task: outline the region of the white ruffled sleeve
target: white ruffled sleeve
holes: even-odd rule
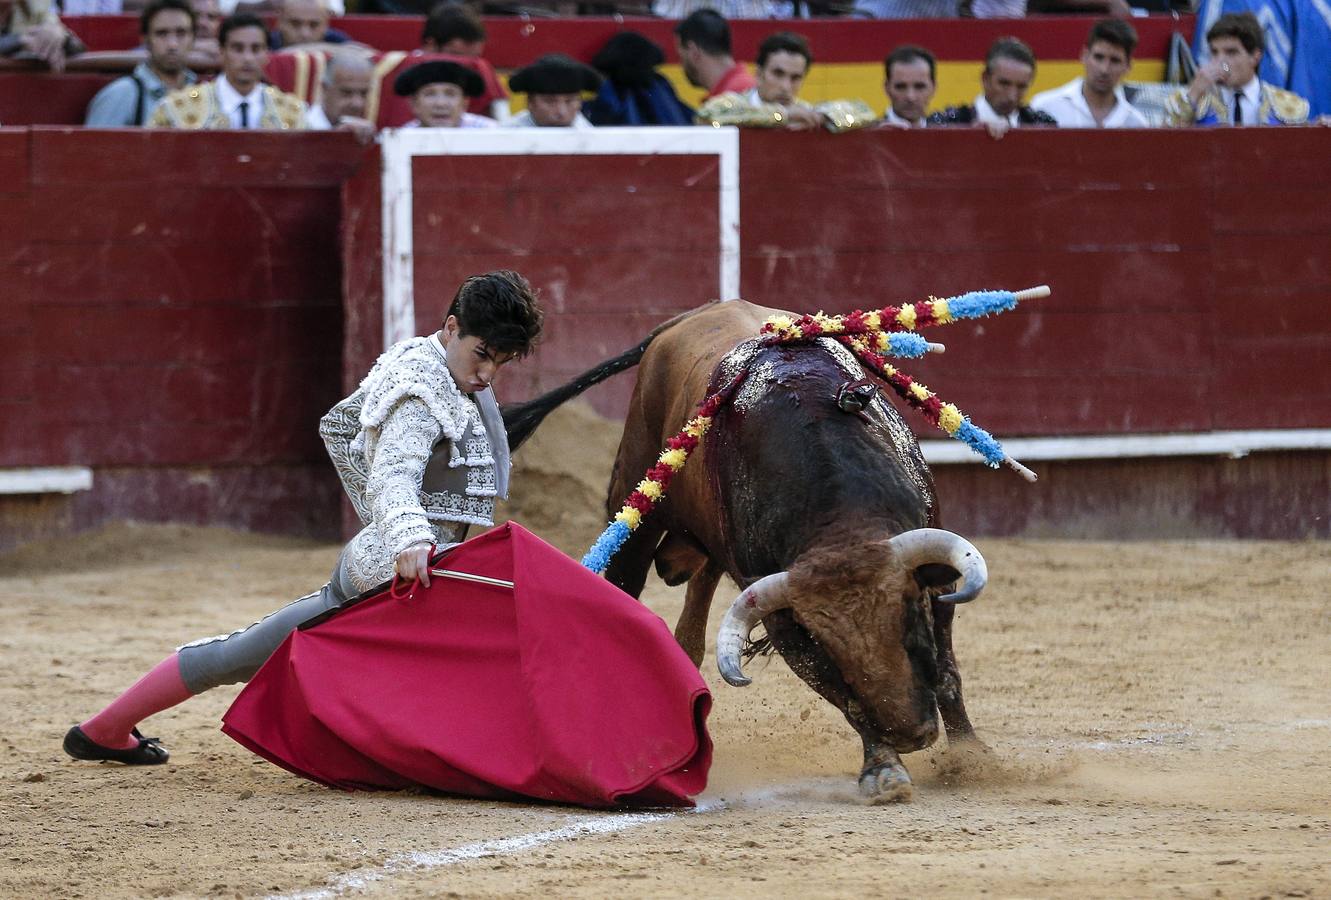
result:
[[[419,498],[423,475],[433,448],[443,429],[437,417],[423,400],[409,396],[392,408],[377,429],[366,489],[366,496],[373,520],[379,531],[382,545],[394,557],[413,543],[434,541],[435,537]]]
[[[372,515],[366,500],[366,488],[368,473],[363,447],[356,446],[355,442],[361,432],[360,419],[362,392],[359,390],[333,407],[320,421],[319,433],[343,485],[345,491],[362,523],[367,524],[372,521]]]

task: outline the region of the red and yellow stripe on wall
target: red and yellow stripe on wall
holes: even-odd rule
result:
[[[732,22],[735,57],[751,63],[763,38],[779,29],[798,32],[808,39],[816,58],[801,96],[811,102],[858,97],[877,109],[885,107],[883,60],[896,45],[915,44],[929,48],[938,58],[938,88],[933,108],[971,102],[978,93],[984,53],[996,38],[1012,35],[1028,43],[1040,61],[1030,95],[1060,85],[1083,74],[1078,57],[1095,17],[1061,16],[1006,20],[869,20],[739,21]],[[500,69],[512,70],[547,52],[563,52],[588,61],[615,31],[631,28],[644,34],[666,49],[667,63],[661,69],[685,101],[696,106],[704,92],[688,84],[678,63],[673,34],[674,21],[628,20],[622,23],[588,19],[555,20],[523,23],[505,19],[487,19],[489,39],[485,56]],[[1129,80],[1156,81],[1163,79],[1170,37],[1176,31],[1188,37],[1193,31],[1193,17],[1160,17],[1134,19],[1140,40]],[[524,105],[521,95],[512,98],[515,111]]]
[[[849,98],[862,99],[875,109],[885,109],[887,102],[884,86],[884,69],[881,61],[872,63],[816,63],[807,78],[800,97],[810,103]],[[940,61],[937,73],[938,89],[931,109],[941,109],[947,106],[971,103],[980,91],[980,76],[984,65],[979,61]],[[1034,83],[1028,96],[1063,84],[1083,74],[1081,63],[1076,58],[1044,61],[1039,65]],[[701,100],[704,93],[688,84],[679,65],[664,66],[661,71],[672,83],[683,100],[695,107]],[[1128,76],[1129,80],[1158,81],[1164,77],[1164,61],[1138,60]],[[515,109],[522,98],[514,97]]]

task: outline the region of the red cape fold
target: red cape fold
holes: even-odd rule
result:
[[[711,699],[703,680],[659,616],[512,521],[452,549],[434,566],[514,582],[512,589],[436,576],[428,589],[416,584],[407,598],[394,598],[384,591],[288,637],[237,698],[224,717],[223,731],[257,754],[303,777],[343,789],[399,789],[416,785],[476,797],[529,798],[601,808],[622,804],[686,806],[704,788],[712,750],[705,724]]]

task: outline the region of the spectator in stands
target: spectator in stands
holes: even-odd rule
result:
[[[195,14],[189,0],[152,0],[140,15],[140,30],[147,53],[147,59],[137,65],[131,74],[114,80],[95,95],[88,108],[84,124],[90,127],[144,126],[167,93],[195,83],[198,76],[185,65],[193,44],[195,31]]]
[[[1308,120],[1309,102],[1298,95],[1261,82],[1257,73],[1264,51],[1264,33],[1256,16],[1250,12],[1226,14],[1217,19],[1206,35],[1211,59],[1198,70],[1190,86],[1171,97],[1166,105],[1166,124],[1173,127],[1303,124]]]
[[[196,23],[196,45],[202,41],[217,41],[223,16],[218,0],[193,0],[193,7]]]
[[[767,103],[782,107],[786,115],[787,127],[793,130],[807,130],[821,127],[822,117],[810,105],[799,100],[799,94],[812,62],[812,54],[805,37],[791,32],[777,32],[763,39],[759,47],[756,62],[756,86],[745,95],[750,103]]]
[[[735,62],[731,49],[731,33],[727,21],[713,9],[706,8],[693,11],[675,27],[676,43],[683,70],[689,83],[707,91],[706,100],[724,93],[745,93],[756,86],[756,81],[743,64]]]
[[[694,118],[694,111],[681,101],[670,82],[655,69],[664,62],[664,52],[658,45],[638,32],[621,30],[612,36],[592,60],[592,65],[605,78],[595,98],[584,106],[583,113],[594,126],[691,125]]]
[[[330,54],[322,79],[321,103],[308,108],[305,125],[311,130],[329,130],[333,129],[350,131],[363,143],[370,143],[376,132],[375,125],[366,119],[367,106],[374,75],[372,62],[367,55],[349,50],[341,50]]]
[[[1147,118],[1130,104],[1120,83],[1131,67],[1132,54],[1138,42],[1137,34],[1130,24],[1120,19],[1109,18],[1097,21],[1092,27],[1080,56],[1085,75],[1055,89],[1043,92],[1032,99],[1031,107],[1054,117],[1060,127],[1077,128],[1136,128],[1149,126]]]
[[[883,124],[905,128],[926,126],[927,111],[936,92],[936,61],[931,51],[917,46],[906,45],[895,48],[885,59],[885,90],[889,100],[889,105],[885,113]]]
[[[444,54],[474,70],[483,79],[483,93],[469,101],[468,112],[504,121],[510,117],[508,94],[496,75],[491,64],[481,56],[485,46],[486,32],[478,17],[466,6],[447,0],[433,6],[422,31],[420,48],[409,55],[398,65],[396,74],[391,70],[383,76],[386,84],[407,68],[434,55]],[[380,125],[386,127],[402,122],[407,114],[401,102],[391,96],[383,98],[386,102],[381,104]]]
[[[470,8],[458,2],[442,2],[433,8],[426,20],[421,39],[421,49],[428,53],[448,53],[461,56],[479,57],[483,55],[487,37],[481,18]]]
[[[705,125],[731,125],[804,131],[822,127],[835,133],[865,127],[878,121],[877,113],[862,101],[854,99],[833,100],[811,105],[798,96],[813,59],[807,42],[802,36],[789,32],[777,32],[764,39],[758,50],[756,86],[742,94],[733,92],[723,93],[706,100],[698,110],[697,121]]]
[[[196,28],[192,59],[196,65],[203,66],[206,62],[209,68],[220,68],[220,48],[217,40],[221,22],[224,17],[218,0],[191,0],[196,20]]]
[[[322,43],[337,44],[349,42],[349,36],[343,32],[329,27],[331,13],[326,0],[281,0],[276,27],[269,35],[269,48],[276,50],[302,45]]]
[[[408,128],[477,128],[494,127],[498,124],[494,119],[466,112],[467,98],[479,96],[484,88],[483,80],[475,71],[455,62],[440,60],[433,60],[417,64],[401,72],[394,81],[394,90],[397,95],[408,98],[416,117],[401,127]]]
[[[509,88],[515,92],[527,94],[527,109],[504,124],[510,127],[566,127],[580,129],[594,128],[592,124],[581,112],[583,92],[595,91],[601,86],[602,78],[595,70],[563,54],[548,54],[514,73],[509,80]]]
[[[1036,59],[1029,47],[1015,37],[1004,37],[995,41],[987,52],[981,80],[983,89],[972,105],[950,107],[929,117],[930,125],[984,125],[995,139],[1001,138],[1009,128],[1034,125],[1052,126],[1058,123],[1047,113],[1034,110],[1022,103],[1033,80],[1036,68]]]
[[[305,103],[298,98],[262,83],[261,79],[268,56],[267,34],[260,18],[248,13],[238,13],[224,20],[219,35],[221,50],[221,72],[214,81],[169,93],[158,107],[151,120],[152,126],[192,129],[301,129],[305,127]]]
[[[43,61],[55,72],[63,71],[67,57],[78,54],[85,49],[82,43],[64,27],[54,10],[52,0],[0,0],[0,57],[27,57]]]

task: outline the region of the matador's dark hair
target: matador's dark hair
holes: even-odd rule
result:
[[[446,315],[457,317],[461,335],[479,337],[488,347],[496,352],[524,357],[534,348],[542,329],[543,315],[534,290],[523,276],[511,270],[498,270],[467,278],[459,288]]]

